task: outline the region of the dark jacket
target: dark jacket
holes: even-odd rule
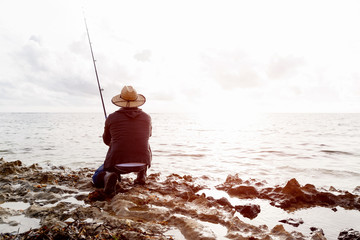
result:
[[[104,171],[115,171],[114,166],[120,163],[135,162],[146,163],[150,168],[152,155],[149,143],[149,138],[152,133],[151,117],[140,109],[138,108],[122,108],[117,111],[109,115],[105,123],[103,138],[104,143],[109,146],[109,147],[104,164]]]

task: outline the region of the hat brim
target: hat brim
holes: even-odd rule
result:
[[[142,105],[146,102],[146,98],[141,94],[138,94],[138,96],[136,100],[130,101],[120,98],[121,94],[118,95],[114,96],[111,101],[112,101],[113,104],[120,107],[127,107],[129,108],[138,107]]]

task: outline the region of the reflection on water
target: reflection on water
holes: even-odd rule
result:
[[[305,235],[310,235],[311,231],[310,228],[315,227],[320,228],[324,231],[326,239],[336,239],[342,230],[348,228],[359,229],[360,211],[354,210],[347,210],[338,206],[336,212],[329,208],[321,207],[317,207],[304,209],[293,212],[287,212],[282,209],[270,205],[269,200],[257,199],[241,199],[234,197],[230,197],[226,192],[213,189],[207,189],[199,192],[199,195],[203,193],[207,196],[211,196],[217,199],[224,197],[229,200],[233,206],[251,204],[255,204],[260,206],[261,211],[257,217],[251,220],[251,219],[243,217],[240,213],[236,213],[236,216],[244,222],[258,226],[263,225],[267,225],[269,229],[271,229],[280,223],[280,220],[292,218],[293,219],[301,219],[305,222],[297,227],[287,224],[282,224],[286,230],[290,232],[295,231],[303,233]]]
[[[18,215],[14,216],[4,217],[4,219],[0,225],[0,233],[6,233],[4,232],[15,234],[19,233],[23,233],[29,230],[30,229],[35,229],[40,227],[40,219],[32,218],[27,217],[23,215]]]
[[[311,183],[320,186],[332,186],[353,191],[360,179],[360,163],[356,160],[359,156],[359,148],[356,143],[360,138],[359,114],[346,114],[346,118],[340,114],[256,114],[243,116],[239,115],[214,115],[171,115],[163,120],[161,114],[154,116],[154,133],[158,129],[162,136],[158,135],[152,139],[155,158],[154,166],[170,165],[169,171],[175,170],[181,174],[206,174],[217,179],[223,179],[230,173],[238,173],[245,178],[258,178],[279,184],[283,183],[291,178],[296,177],[302,184]],[[156,147],[160,142],[161,144],[158,151]],[[165,133],[162,129],[167,129]],[[341,182],[337,177],[341,177]],[[204,156],[200,158],[196,156]]]

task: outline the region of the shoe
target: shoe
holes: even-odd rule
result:
[[[105,183],[104,192],[107,194],[111,194],[115,192],[116,190],[116,185],[118,178],[117,174],[112,172],[113,173],[108,173],[106,174],[104,180],[105,178]]]
[[[104,171],[102,172],[101,172],[97,175],[95,180],[94,183],[95,187],[98,188],[104,188],[104,184],[105,184],[104,178],[106,174],[106,172]]]
[[[134,184],[145,185],[146,183],[146,171],[140,171],[142,172],[138,172],[137,178],[135,179]]]

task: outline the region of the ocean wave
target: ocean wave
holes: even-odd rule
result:
[[[335,177],[360,177],[360,173],[348,170],[337,170],[321,168],[302,168],[287,166],[280,166],[282,167],[278,167],[278,169],[286,170],[288,172],[300,173],[300,172],[305,174],[306,173],[313,173],[320,176],[325,175],[327,175]]]
[[[275,155],[285,157],[283,156],[294,157],[298,156],[298,154],[283,152],[284,151],[268,150],[261,150],[263,151],[259,151],[255,153],[260,154],[260,156]]]
[[[51,147],[42,147],[41,150],[49,151],[57,149],[54,147],[55,146]]]
[[[325,175],[329,175],[337,177],[343,177],[347,176],[356,177],[360,177],[360,173],[358,172],[351,171],[347,170],[337,170],[327,169],[319,168],[315,168],[311,170],[314,172],[318,172]]]
[[[14,154],[14,152],[8,149],[3,149],[5,150],[0,150],[0,153],[9,154]]]
[[[30,148],[26,147],[28,148],[24,148],[22,149],[24,153],[29,152],[30,152],[34,149]]]
[[[271,150],[264,150],[257,152],[262,154],[263,153],[276,154],[280,155],[284,155],[285,153],[281,151]]]
[[[205,154],[192,154],[176,153],[172,153],[174,154],[169,154],[166,156],[175,157],[189,157],[202,158],[206,156]]]
[[[355,155],[352,153],[344,151],[330,150],[321,150],[321,152],[329,154],[340,155]]]

